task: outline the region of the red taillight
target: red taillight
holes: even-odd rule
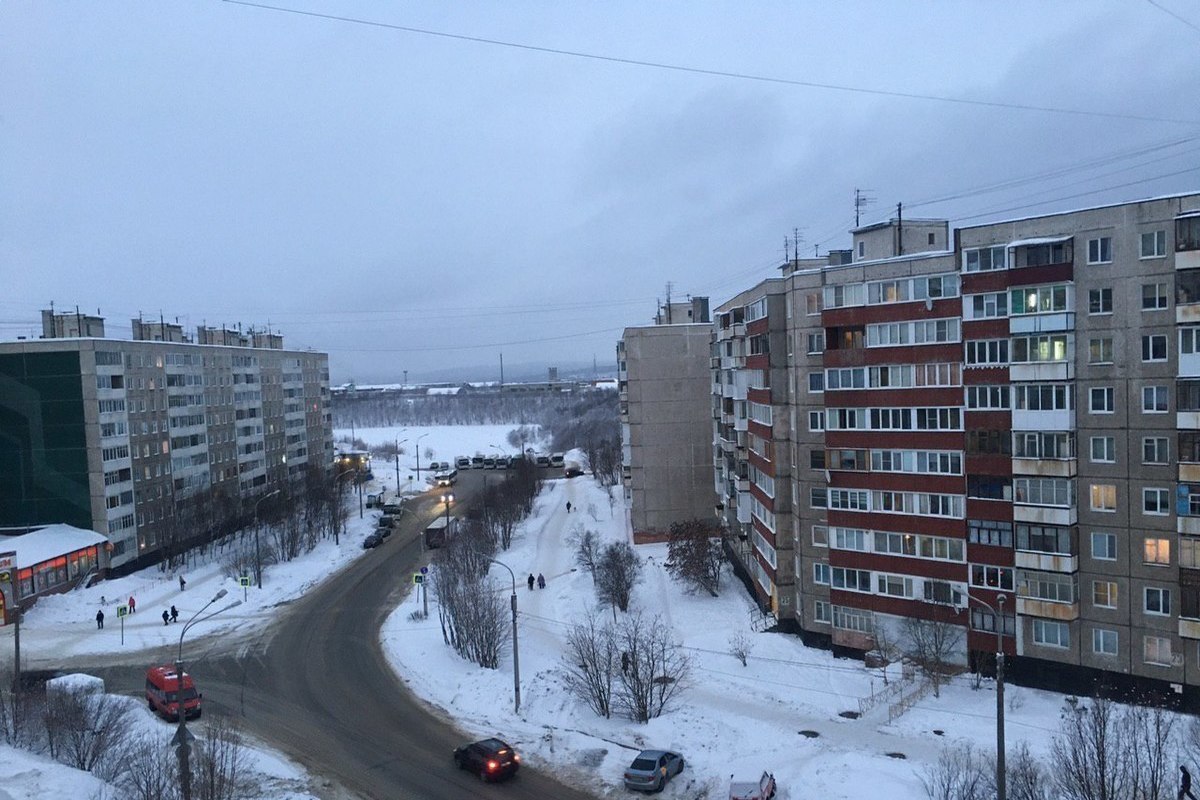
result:
[[[498,762],[494,760],[490,760],[487,764],[488,771],[493,771],[497,769],[499,765]]]

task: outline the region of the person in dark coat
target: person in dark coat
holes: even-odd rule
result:
[[[566,510],[568,514],[569,512],[570,514],[572,505],[570,501],[566,501]]]
[[[540,589],[544,589],[546,584],[544,576],[540,572],[537,577],[537,584]]]
[[[171,622],[176,622],[178,618],[178,612],[175,606],[173,604],[170,609],[170,614]]]
[[[162,618],[165,626],[170,623],[170,613],[168,610],[164,610],[162,614]]]
[[[1179,768],[1181,772],[1180,787],[1177,794],[1178,800],[1184,800],[1185,797],[1194,800],[1198,800],[1191,790],[1191,776],[1189,770],[1182,764]]]
[[[186,582],[183,576],[180,574],[179,579],[180,590],[181,592],[185,590]]]
[[[97,611],[96,617],[95,617],[98,629],[103,629],[104,625],[104,619],[105,615],[102,609]]]
[[[534,587],[535,579],[531,572],[528,577],[527,582],[528,588],[532,591]]]

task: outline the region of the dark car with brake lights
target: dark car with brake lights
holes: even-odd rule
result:
[[[679,753],[659,750],[642,750],[624,772],[624,782],[627,789],[646,792],[661,792],[671,777],[680,773],[684,766],[684,759]]]
[[[456,767],[476,773],[482,781],[488,782],[515,775],[520,765],[520,756],[510,745],[495,737],[464,745],[455,749],[453,756]]]

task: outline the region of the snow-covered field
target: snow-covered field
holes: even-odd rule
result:
[[[663,617],[692,661],[691,684],[668,714],[646,725],[598,717],[565,693],[558,673],[567,629],[596,610],[590,576],[576,568],[569,537],[585,527],[607,541],[626,537],[624,508],[619,489],[610,498],[590,477],[551,480],[509,550],[496,556],[518,575],[521,710],[514,714],[512,663],[506,652],[499,670],[483,670],[463,660],[443,643],[434,608],[425,622],[409,619],[419,602],[414,592],[389,618],[380,634],[395,668],[416,694],[481,735],[501,735],[520,749],[531,764],[551,767],[565,779],[613,796],[628,796],[620,784],[623,769],[641,747],[679,749],[688,766],[664,793],[666,797],[722,796],[731,773],[755,777],[764,767],[776,773],[782,798],[818,797],[851,798],[886,787],[892,800],[917,800],[925,796],[917,776],[950,740],[966,740],[993,751],[995,696],[990,682],[973,691],[968,678],[956,679],[936,698],[929,696],[891,724],[884,703],[855,720],[839,716],[882,687],[880,672],[805,646],[794,636],[752,632],[756,612],[743,587],[727,575],[719,598],[690,594],[665,572],[666,545],[639,546],[643,579],[634,593],[634,608]],[[220,565],[207,564],[188,571],[186,591],[180,592],[176,575],[154,569],[42,601],[26,615],[22,631],[23,663],[32,670],[72,655],[151,649],[163,662],[172,659],[180,627],[162,625],[160,612],[174,603],[186,620],[224,587],[230,592],[214,609],[243,598],[243,590],[221,575]],[[226,630],[247,631],[269,623],[272,610],[364,552],[358,544],[374,525],[374,511],[361,520],[353,513],[340,550],[328,541],[302,559],[269,569],[262,589],[249,588],[244,602],[195,627],[195,636]],[[0,800],[96,795],[96,779],[40,757],[0,747]],[[376,446],[422,435],[422,465],[427,447],[441,460],[507,447],[508,426],[466,426],[449,428],[357,429],[356,436]],[[1006,717],[1009,748],[1025,740],[1036,755],[1044,754],[1057,727],[1063,697],[1052,693],[1008,687]],[[307,778],[299,768],[261,747],[255,750],[256,769],[271,777],[268,800],[302,800]],[[750,657],[745,667],[730,654],[729,639],[740,631],[751,639]],[[123,645],[115,605],[135,595],[139,612],[125,620]],[[0,665],[12,661],[11,627],[0,629]],[[407,477],[415,452],[407,444],[401,465],[401,487],[416,490]],[[377,482],[395,488],[394,466],[374,463]],[[505,569],[493,567],[496,591],[508,596],[512,584]],[[546,575],[546,589],[528,591],[523,579],[528,573]],[[96,631],[94,616],[103,596],[107,627]],[[167,724],[143,712],[144,724],[166,730]]]

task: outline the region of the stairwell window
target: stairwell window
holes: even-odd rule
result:
[[[1151,258],[1160,258],[1166,255],[1165,229],[1156,231],[1145,232],[1140,235],[1140,258],[1144,259]]]
[[[1172,666],[1172,655],[1171,640],[1165,637],[1151,636],[1143,636],[1143,660],[1148,664],[1163,666]]]
[[[1118,653],[1118,633],[1114,630],[1095,628],[1093,631],[1093,652],[1098,655],[1116,656]]]
[[[1099,237],[1088,240],[1088,264],[1112,263],[1112,241],[1111,237]]]

